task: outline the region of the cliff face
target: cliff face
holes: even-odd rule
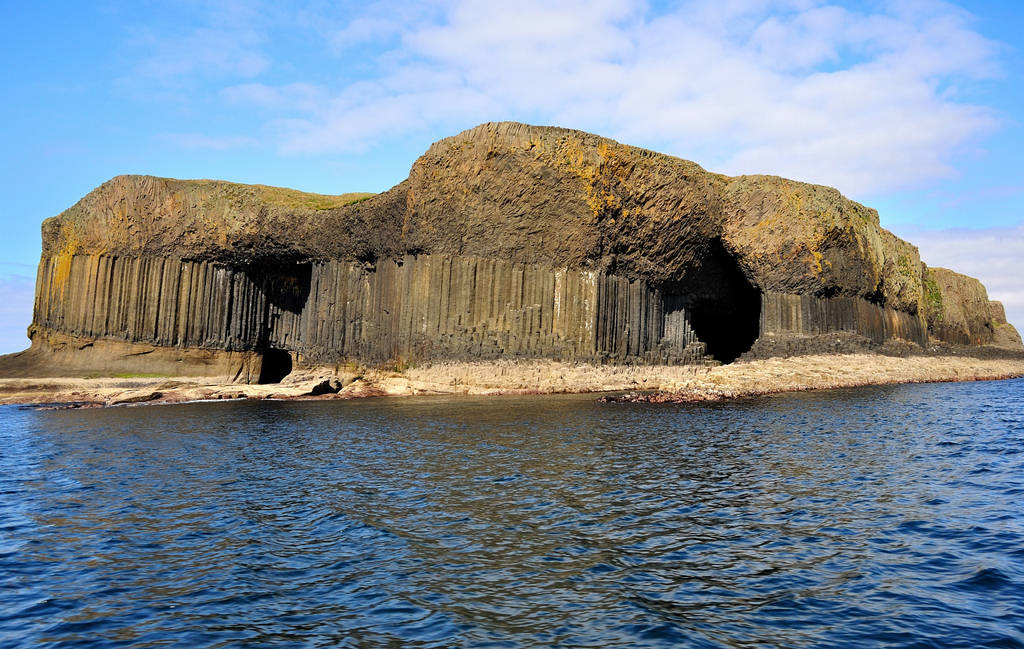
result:
[[[310,362],[330,363],[352,358],[372,362],[428,358],[491,359],[505,356],[601,359],[641,362],[699,362],[704,351],[681,309],[668,308],[648,284],[586,271],[573,271],[467,256],[418,255],[369,263],[345,261],[238,268],[169,258],[139,258],[104,255],[75,255],[66,269],[61,258],[44,261],[39,270],[34,326],[40,331],[58,331],[84,340],[102,338],[149,344],[155,347],[184,347],[236,351],[276,349],[295,352]]]
[[[985,287],[976,279],[942,268],[925,268],[924,273],[924,299],[926,320],[930,336],[936,340],[961,345],[993,345],[1006,348],[1018,348],[1022,345],[1020,336],[1014,328],[1006,322],[1005,310],[1000,302],[989,300]]]
[[[154,349],[191,349],[268,355],[273,349],[299,361],[324,362],[532,356],[628,362],[701,362],[706,354],[727,362],[750,350],[758,338],[801,340],[843,330],[878,343],[896,337],[924,344],[929,337],[962,344],[991,344],[997,327],[984,290],[947,271],[923,268],[916,248],[879,227],[877,212],[844,198],[834,189],[765,176],[731,178],[707,172],[693,163],[573,130],[504,123],[480,126],[432,145],[413,165],[408,179],[381,195],[319,196],[271,187],[127,176],[112,179],[45,224],[32,332],[36,357],[44,359],[56,336],[149,345]],[[1001,341],[1013,343],[1005,325]],[[196,364],[182,361],[183,373]]]
[[[1004,305],[998,301],[990,301],[989,306],[989,310],[994,328],[994,335],[992,344],[995,346],[1008,349],[1019,349],[1024,348],[1024,342],[1021,336],[1013,326],[1007,322]]]
[[[72,255],[106,255],[141,258],[173,258],[215,262],[237,266],[331,258],[340,250],[352,257],[395,254],[401,215],[388,209],[387,200],[377,196],[372,213],[359,207],[371,194],[331,196],[308,194],[287,189],[204,180],[180,180],[142,176],[119,176],[108,181],[56,217],[43,221],[43,259]]]
[[[916,248],[880,228],[876,212],[842,197],[835,189],[764,176],[730,178],[707,172],[694,163],[567,129],[501,123],[483,125],[436,143],[414,163],[408,180],[381,195],[359,201],[215,181],[184,181],[125,175],[109,181],[44,226],[44,257],[59,253],[173,257],[238,265],[275,261],[367,260],[423,253],[491,258],[600,272],[658,283],[683,282],[706,271],[707,262],[724,251],[752,285],[763,291],[866,298],[885,306],[916,313],[920,305],[920,261]]]
[[[724,252],[750,283],[762,291],[866,298],[886,306],[915,313],[920,306],[921,282],[918,249],[880,228],[877,212],[842,197],[836,190],[767,176],[728,177],[708,172],[693,163],[577,131],[512,124],[486,124],[434,144],[414,165],[409,180],[407,217],[403,229],[411,247],[482,256],[511,256],[528,261],[546,261],[558,266],[586,268],[665,284],[693,280],[702,290],[708,263]]]

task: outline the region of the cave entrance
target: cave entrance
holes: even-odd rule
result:
[[[664,289],[666,305],[682,305],[688,316],[693,332],[707,346],[706,355],[723,363],[731,363],[751,348],[760,334],[761,292],[749,282],[736,261],[719,240],[715,238],[699,267],[687,274],[683,280]]]
[[[280,349],[267,349],[262,353],[261,366],[258,384],[267,384],[280,383],[292,370],[292,359],[291,355],[288,351]]]

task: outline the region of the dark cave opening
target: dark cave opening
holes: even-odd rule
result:
[[[663,288],[666,304],[681,304],[687,313],[693,332],[707,347],[706,354],[723,363],[730,363],[750,349],[760,334],[761,292],[750,283],[733,257],[717,238],[712,243],[700,266],[686,275],[683,280]]]
[[[260,373],[258,381],[259,384],[269,384],[280,383],[292,370],[292,358],[290,353],[286,350],[270,348],[263,351]]]
[[[731,363],[751,348],[759,335],[760,301],[760,293],[755,290],[752,295],[737,295],[738,301],[732,304],[713,303],[707,302],[695,304],[690,311],[692,327],[699,339],[707,345],[707,354],[722,363]]]

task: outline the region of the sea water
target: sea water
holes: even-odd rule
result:
[[[427,397],[321,402],[241,402],[52,411],[0,408],[0,647],[19,647],[1024,647],[1024,380],[1009,381],[876,387],[783,395],[713,404],[653,405],[597,402],[593,395],[467,398]]]

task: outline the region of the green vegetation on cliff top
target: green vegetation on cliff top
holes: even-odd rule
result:
[[[268,203],[290,208],[305,208],[318,211],[331,209],[353,204],[364,201],[376,195],[372,193],[358,192],[346,193],[338,195],[327,195],[303,192],[285,188],[257,185],[260,191],[261,198]]]
[[[175,181],[185,184],[204,185],[219,185],[234,194],[251,196],[265,203],[292,209],[307,209],[317,211],[327,210],[354,204],[367,200],[376,194],[369,192],[353,192],[336,195],[328,195],[301,191],[289,188],[256,184],[248,184],[208,179]]]

